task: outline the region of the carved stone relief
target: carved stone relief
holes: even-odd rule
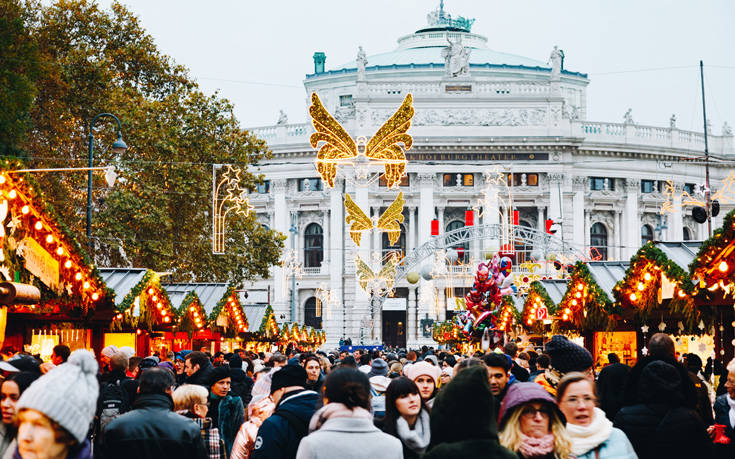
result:
[[[546,124],[546,110],[541,108],[534,109],[439,109],[417,110],[413,120],[413,125],[442,125],[493,126],[538,126]],[[371,115],[371,122],[376,125],[381,124],[393,114],[393,110],[381,110],[372,110]]]

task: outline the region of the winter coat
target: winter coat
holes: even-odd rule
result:
[[[252,390],[254,383],[253,379],[248,376],[242,368],[232,368],[230,373],[231,379],[230,395],[240,397],[244,406],[248,405],[252,399]]]
[[[288,459],[295,458],[300,441],[308,432],[308,423],[316,410],[315,406],[319,397],[316,392],[308,390],[298,390],[285,393],[271,416],[265,420],[258,431],[254,448],[250,457],[254,459]]]
[[[706,427],[714,423],[714,419],[712,409],[712,404],[709,395],[708,387],[704,381],[694,372],[688,371],[688,375],[695,389],[697,399],[696,410]]]
[[[711,457],[711,441],[699,416],[690,408],[685,405],[684,393],[682,389],[682,381],[692,384],[687,375],[680,376],[679,368],[661,361],[655,361],[648,364],[640,374],[637,394],[638,404],[624,407],[618,412],[613,425],[625,433],[640,459],[655,458],[699,458]]]
[[[240,397],[234,396],[229,394],[219,400],[217,426],[221,437],[225,444],[226,453],[226,457],[230,456],[235,437],[244,421],[244,408]]]
[[[597,386],[600,403],[600,407],[605,413],[607,418],[613,420],[615,416],[623,404],[623,394],[621,390],[624,387],[626,379],[630,371],[630,367],[621,363],[615,363],[605,367],[600,371],[597,382]]]
[[[11,448],[9,448],[16,436],[16,431],[15,427],[7,425],[1,422],[0,423],[0,458]]]
[[[725,425],[725,435],[730,438],[731,442],[729,445],[723,445],[717,444],[712,447],[716,450],[716,454],[712,457],[723,458],[730,458],[735,457],[735,431],[731,425],[729,415],[730,407],[727,401],[727,394],[724,394],[717,397],[714,404],[714,423]],[[727,378],[725,374],[722,378]]]
[[[521,382],[525,382],[529,381],[530,374],[529,371],[519,365],[514,361],[513,362],[512,367],[510,371],[515,377],[517,381]]]
[[[484,457],[515,459],[516,455],[499,444],[497,432],[496,414],[494,410],[494,402],[484,366],[478,366],[465,369],[455,376],[437,395],[431,414],[431,444],[423,459],[438,459],[442,458],[457,459]]]
[[[210,375],[213,370],[213,366],[209,363],[207,363],[207,366],[198,370],[190,376],[186,378],[185,383],[188,384],[194,384],[199,385],[205,387],[208,391],[210,388]]]
[[[637,456],[625,434],[619,429],[613,428],[612,432],[606,441],[597,447],[590,450],[586,453],[575,458],[577,459],[636,459]]]
[[[164,394],[139,394],[133,406],[133,410],[119,417],[108,424],[104,432],[104,449],[95,451],[95,458],[112,459],[189,459],[206,459],[207,453],[202,440],[199,425],[172,411],[174,405],[170,395]]]
[[[396,438],[382,432],[369,419],[340,417],[336,417],[328,420],[317,430],[302,439],[295,459],[329,459],[336,458],[365,459],[399,459],[403,458],[401,442]]]
[[[66,459],[93,459],[92,447],[90,442],[87,438],[82,444],[71,448],[66,457]],[[16,445],[12,455],[12,459],[22,459],[20,454]]]
[[[679,391],[683,399],[683,406],[688,408],[695,409],[697,404],[697,397],[695,388],[688,376],[688,371],[677,361],[673,359],[661,359],[647,356],[638,360],[636,364],[629,372],[624,388],[622,406],[631,406],[639,403],[638,391],[640,387],[640,380],[642,373],[646,366],[655,361],[661,361],[666,363],[675,367],[681,378],[681,384]]]

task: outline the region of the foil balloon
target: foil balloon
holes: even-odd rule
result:
[[[499,263],[499,267],[500,273],[502,273],[506,278],[510,275],[512,268],[512,260],[508,257],[502,257],[502,258]]]

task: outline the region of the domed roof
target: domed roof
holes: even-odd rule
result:
[[[423,65],[434,64],[443,66],[445,61],[442,55],[442,47],[423,47],[416,48],[399,49],[389,52],[367,56],[367,69],[374,66],[413,65]],[[470,65],[499,65],[549,68],[549,66],[544,62],[529,58],[512,54],[504,53],[485,48],[472,48],[469,60]],[[354,60],[337,67],[332,70],[353,69],[357,67]]]

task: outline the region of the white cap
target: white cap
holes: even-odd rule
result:
[[[122,352],[126,354],[129,359],[135,355],[135,351],[132,347],[128,346],[124,346],[118,349],[119,352]]]
[[[116,346],[112,345],[109,345],[102,349],[101,354],[106,357],[111,358],[114,354],[118,352],[119,350]]]

